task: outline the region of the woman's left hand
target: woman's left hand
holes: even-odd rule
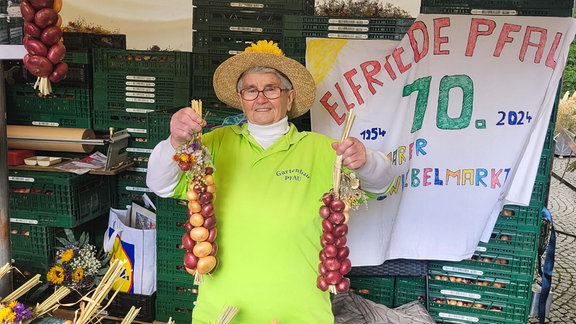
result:
[[[361,141],[354,137],[349,137],[341,142],[336,142],[332,143],[332,147],[336,152],[337,155],[342,155],[342,165],[347,168],[351,170],[358,169],[365,165],[367,159],[366,148]]]

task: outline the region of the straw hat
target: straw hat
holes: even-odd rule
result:
[[[312,76],[305,66],[293,59],[286,57],[276,43],[262,40],[246,48],[244,52],[235,55],[222,62],[217,68],[213,77],[213,84],[215,92],[219,100],[232,107],[242,109],[237,91],[237,83],[242,73],[250,68],[260,66],[274,68],[287,76],[296,92],[296,95],[291,109],[288,113],[288,118],[295,118],[307,112],[310,108],[316,96],[316,88],[314,80]]]

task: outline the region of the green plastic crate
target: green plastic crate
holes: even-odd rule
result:
[[[105,48],[126,49],[126,35],[122,34],[85,33],[78,32],[63,32],[63,41],[68,51],[85,51],[89,52],[91,49],[98,48]]]
[[[163,280],[157,280],[157,291],[159,294],[170,295],[176,298],[181,299],[186,299],[192,296],[196,296],[198,292],[198,286],[193,284],[193,276],[189,275],[188,280],[181,281]]]
[[[191,91],[190,86],[190,77],[186,77],[185,81],[170,80],[170,77],[160,77],[117,75],[109,75],[104,77],[98,76],[94,77],[94,111],[105,110],[138,111],[146,112],[149,111],[157,111],[170,109],[176,107],[182,107],[190,104]]]
[[[171,109],[167,109],[155,111],[155,114],[150,114],[154,111],[142,112],[137,112],[117,110],[94,110],[94,130],[107,130],[111,127],[119,130],[122,129],[126,129],[131,135],[135,133],[147,134],[150,129],[157,127],[166,127],[165,121],[177,110],[173,108]],[[157,114],[165,114],[168,116],[161,117]]]
[[[192,53],[192,63],[193,75],[208,75],[213,74],[217,67],[223,62],[227,59],[233,55],[227,54],[214,54],[214,55],[203,53]]]
[[[93,59],[94,73],[95,77],[101,75],[113,74],[143,76],[157,77],[162,76],[168,76],[176,79],[189,77],[191,74],[191,53],[182,51],[156,51],[134,50],[125,50],[97,48],[93,50]]]
[[[513,282],[524,282],[531,281],[533,277],[533,272],[530,274],[516,272],[512,267],[494,267],[482,262],[452,261],[436,261],[434,260],[429,262],[429,273],[436,271],[445,273],[449,276],[458,277],[474,278],[478,281],[485,281],[492,282],[495,280],[512,283]]]
[[[208,7],[216,7],[229,8],[240,11],[241,10],[257,10],[278,11],[278,13],[296,13],[308,15],[314,14],[315,0],[271,0],[256,2],[252,0],[242,0],[233,2],[224,0],[195,0],[194,4],[197,8]]]
[[[530,232],[518,231],[517,229],[505,228],[501,229],[497,225],[494,229],[488,242],[480,242],[478,246],[488,249],[495,247],[505,249],[512,251],[534,251],[538,243],[539,237],[539,233],[535,232]]]
[[[92,66],[92,52],[90,51],[69,51],[67,50],[64,58],[63,61],[69,64],[71,63],[80,64],[85,64],[90,65],[91,68]]]
[[[532,8],[510,9],[498,9],[490,8],[488,9],[464,7],[442,7],[438,6],[434,7],[430,6],[420,6],[420,13],[427,14],[458,15],[495,15],[518,16],[542,16],[565,17],[571,17],[573,9],[569,8],[564,9],[562,8]]]
[[[528,232],[540,232],[542,206],[528,206],[508,205],[504,205],[495,225],[498,229],[510,229]]]
[[[47,226],[70,228],[74,227],[100,216],[110,209],[110,183],[108,177],[88,174],[80,175],[62,172],[54,172],[9,170],[9,201],[10,221],[16,223],[28,223]]]
[[[507,296],[514,298],[528,298],[532,287],[532,280],[527,280],[526,278],[520,279],[516,277],[506,276],[490,276],[492,275],[480,276],[476,275],[472,270],[470,273],[459,271],[446,270],[451,268],[435,266],[429,270],[429,283],[439,285],[446,288],[455,287],[462,290],[464,289],[473,290],[481,289],[483,291],[490,294],[495,294]]]
[[[60,117],[75,118],[81,119],[88,118],[92,112],[92,90],[79,88],[54,88],[51,95],[43,97],[39,96],[37,91],[30,85],[15,85],[6,87],[7,116],[9,120],[12,114],[16,116],[30,115],[33,119],[35,115],[44,115],[48,116],[52,115],[55,122],[57,123]]]
[[[516,9],[521,8],[560,8],[569,9],[573,7],[575,1],[569,0],[421,0],[421,6],[433,6],[448,7],[453,6],[470,7],[474,8],[479,7],[483,8],[504,9],[508,9],[512,8]]]
[[[323,31],[300,29],[287,30],[285,29],[282,34],[282,38],[288,37],[293,38],[299,38],[305,42],[306,38],[326,38],[349,39],[373,39],[396,40],[400,40],[404,37],[405,31],[398,31],[394,30],[386,32],[374,31],[376,32],[358,32],[342,31],[338,30],[334,31],[327,30]]]
[[[70,115],[63,115],[59,114],[24,112],[24,113],[17,111],[12,111],[7,114],[7,123],[11,125],[39,126],[58,127],[81,128],[92,128],[92,120],[90,116],[77,117]]]
[[[196,295],[191,293],[184,298],[176,298],[170,294],[165,294],[157,290],[156,303],[156,320],[162,322],[167,322],[170,317],[177,323],[191,323],[192,313],[196,299]]]
[[[283,26],[282,20],[285,13],[281,11],[261,10],[238,10],[237,8],[227,7],[199,6],[194,8],[193,21],[193,28],[196,30],[219,31],[248,32],[281,33]]]
[[[391,276],[374,277],[372,276],[355,276],[350,278],[350,290],[362,297],[383,305],[388,307],[392,307],[394,299],[395,277]]]
[[[284,29],[289,30],[301,30],[312,31],[335,32],[366,33],[394,33],[405,34],[416,19],[412,18],[385,18],[341,17],[317,16],[284,15]]]
[[[248,32],[239,33],[235,32],[222,32],[212,31],[194,30],[192,37],[193,48],[195,53],[214,54],[224,54],[233,55],[244,51],[246,47],[250,46],[251,44],[263,39],[280,43],[282,37],[282,33],[270,33]]]
[[[405,277],[400,276],[396,277],[393,306],[396,307],[418,300],[420,302],[424,305],[426,301],[426,287],[425,278],[421,277]]]
[[[10,238],[12,255],[31,255],[39,257],[43,257],[48,260],[51,260],[54,255],[56,240],[56,231],[62,230],[57,228],[32,224],[18,223],[10,223]]]
[[[466,320],[464,323],[470,322],[483,323],[526,323],[530,309],[531,303],[531,294],[529,299],[517,299],[508,297],[504,297],[500,300],[477,299],[479,294],[463,292],[444,290],[440,293],[440,289],[431,289],[429,292],[429,304],[430,312],[433,318],[444,317],[442,314],[451,314],[465,316],[461,319]]]

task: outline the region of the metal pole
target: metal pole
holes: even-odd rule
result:
[[[5,86],[4,67],[0,58],[0,267],[11,262],[10,224],[10,218],[8,214],[9,209],[8,192],[8,162],[7,147],[6,106]],[[9,274],[0,279],[0,296],[6,296],[13,291],[12,276]]]

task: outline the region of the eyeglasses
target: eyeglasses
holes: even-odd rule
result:
[[[290,89],[283,89],[277,86],[266,86],[263,90],[259,90],[256,88],[249,88],[241,90],[240,93],[242,99],[249,101],[255,100],[261,92],[267,99],[276,99],[280,97],[282,92]]]

